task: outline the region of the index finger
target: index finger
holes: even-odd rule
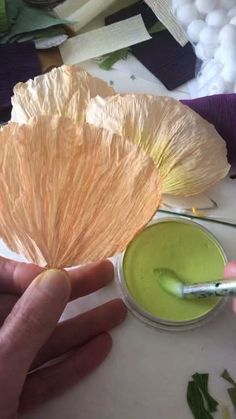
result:
[[[227,279],[228,278],[236,276],[236,262],[232,261],[230,261],[226,266],[224,271],[224,275]]]
[[[89,294],[107,285],[113,280],[114,272],[113,264],[109,260],[104,260],[99,262],[89,264],[85,266],[75,268],[68,271],[69,276],[71,279],[71,293],[70,300]],[[34,278],[40,274],[45,269],[36,265],[13,261],[2,257],[0,257],[0,293],[8,293],[20,295],[25,291]]]
[[[225,278],[236,277],[236,262],[234,261],[232,261],[228,263],[225,268],[224,273]],[[233,298],[232,303],[233,310],[236,314],[236,298]]]

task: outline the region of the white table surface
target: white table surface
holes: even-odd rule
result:
[[[226,402],[227,406],[231,409],[232,419],[233,413],[226,391],[227,386],[219,376],[225,367],[236,376],[236,318],[228,305],[214,320],[202,327],[191,331],[174,333],[161,331],[148,327],[129,315],[125,323],[112,333],[114,344],[113,350],[106,361],[97,371],[64,395],[49,403],[40,409],[24,417],[28,419],[81,419],[191,419],[192,417],[186,403],[186,393],[187,383],[193,373],[198,372],[209,372],[211,377],[210,382],[212,391],[215,397]],[[72,316],[80,312],[100,304],[119,295],[114,284],[99,292],[70,304],[65,317]],[[236,251],[235,228],[202,222],[202,224],[213,232],[223,246],[230,260],[236,257]]]
[[[226,391],[227,385],[219,377],[224,367],[230,370],[236,379],[236,318],[229,305],[211,322],[203,327],[191,331],[174,333],[166,332],[147,327],[129,314],[124,324],[112,332],[114,347],[104,364],[91,375],[64,395],[48,403],[41,408],[24,416],[25,419],[147,419],[191,419],[192,417],[186,402],[186,393],[187,383],[193,373],[198,372],[209,372],[211,376],[211,388],[215,396],[225,401],[231,410],[231,418],[235,417],[232,410]],[[107,72],[100,70],[95,62],[84,63],[83,66],[97,76],[113,82],[117,91],[159,94],[168,94],[163,85],[158,81],[131,56],[128,61],[119,63],[114,70]],[[69,304],[65,314],[65,318],[70,317],[118,296],[117,290],[114,284],[94,294]],[[205,222],[201,222],[217,237],[224,248],[229,259],[236,259],[236,228]],[[170,94],[178,99],[189,98],[189,85],[187,84]],[[230,202],[235,202],[236,198],[232,194],[235,186],[231,181],[229,189],[230,198],[226,206],[227,215],[235,216],[234,211],[230,211]],[[10,257],[11,253],[0,242],[0,254]],[[223,192],[227,194],[227,184]],[[222,207],[219,213],[222,217]]]

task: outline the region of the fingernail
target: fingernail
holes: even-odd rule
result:
[[[231,277],[236,275],[236,262],[234,261],[230,261],[226,266],[224,270],[224,273],[225,277]]]
[[[234,298],[232,302],[232,307],[235,314],[236,314],[236,298]]]
[[[69,299],[69,297],[71,289],[70,281],[68,276],[66,272],[62,270],[52,269],[44,272],[39,275],[36,280],[38,284],[39,287],[44,289],[47,293],[58,298],[59,296]]]

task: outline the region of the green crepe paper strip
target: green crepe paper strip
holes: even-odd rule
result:
[[[221,377],[225,379],[228,382],[234,386],[228,389],[228,394],[235,409],[236,409],[236,383],[230,375],[228,371],[228,370],[225,369],[221,375]]]
[[[10,27],[14,24],[19,14],[23,9],[25,6],[25,5],[22,0],[5,0],[6,4],[6,13],[8,18],[9,26]]]
[[[31,7],[25,4],[20,0],[10,0],[11,3],[8,3],[9,19],[12,23],[12,25],[8,33],[0,37],[0,44],[12,42],[17,38],[18,41],[21,36],[29,35],[28,40],[33,40],[35,31],[47,29],[56,26],[61,25],[68,24],[68,21],[56,17],[53,13],[43,10]],[[13,3],[15,4],[16,8],[14,9]]]
[[[12,37],[10,42],[26,42],[32,40],[46,39],[65,34],[66,32],[63,26],[55,26],[49,28],[36,31],[21,35],[18,35],[13,38]]]
[[[7,18],[6,9],[5,0],[0,0],[0,33],[3,32],[7,31],[8,27],[8,22]]]

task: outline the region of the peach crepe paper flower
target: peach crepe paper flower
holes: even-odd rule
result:
[[[26,256],[28,260],[44,266],[55,267],[71,266],[110,256],[123,250],[138,231],[146,225],[160,205],[162,194],[193,195],[203,191],[225,176],[229,169],[225,143],[212,126],[193,111],[171,98],[146,95],[118,95],[104,82],[75,67],[63,66],[25,83],[18,84],[14,89],[12,121],[0,131],[0,235],[11,249]]]

